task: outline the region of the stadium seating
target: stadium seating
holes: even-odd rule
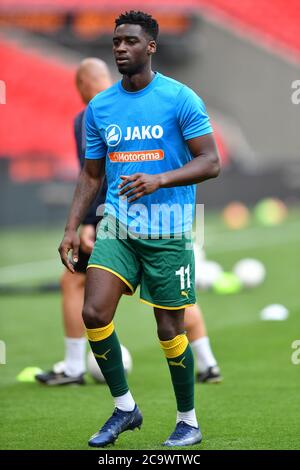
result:
[[[49,2],[49,0],[0,0],[3,7],[7,6],[17,8],[30,9],[28,8],[48,7],[52,4],[52,9],[64,9],[68,8],[77,9],[82,9],[83,5],[82,0],[56,0],[56,2]],[[141,4],[145,8],[151,6],[155,7],[162,6],[161,0],[147,0],[142,2],[139,0],[116,0],[112,3],[114,7],[123,8],[134,8],[139,7],[141,10]],[[197,6],[198,0],[164,0],[163,5],[181,8],[186,8],[186,6]],[[92,7],[109,9],[112,5],[110,1],[100,2],[97,0],[84,0],[84,7],[87,8]]]
[[[0,40],[1,72],[1,79],[5,81],[7,90],[7,105],[1,105],[0,146],[0,156],[8,156],[14,159],[11,166],[11,171],[13,178],[22,180],[40,178],[42,179],[61,174],[74,176],[77,166],[73,136],[72,124],[75,114],[83,107],[76,91],[74,80],[74,69],[62,64],[51,58],[47,58],[27,49],[23,49],[15,44]]]
[[[287,2],[284,0],[244,0],[240,1],[234,0],[197,0],[198,6],[209,10],[214,14],[219,15],[221,19],[231,22],[231,26],[252,35],[258,40],[262,40],[291,51],[298,54],[300,53],[300,37],[299,33],[300,15],[300,4],[299,0],[290,0]]]
[[[137,7],[150,10],[168,9],[169,13],[180,10],[206,10],[224,19],[229,20],[234,27],[248,32],[253,35],[275,43],[298,53],[300,52],[300,37],[299,33],[300,15],[300,4],[298,0],[259,0],[163,0],[146,0],[141,3],[139,0],[116,0],[112,2],[99,2],[99,0],[85,0],[84,5],[82,0],[59,0],[52,2],[45,0],[1,0],[0,12],[27,12],[35,10],[39,12],[47,12],[82,11],[90,9],[107,11]],[[84,27],[84,19],[82,19],[79,29]]]

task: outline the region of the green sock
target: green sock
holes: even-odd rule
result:
[[[169,341],[160,341],[162,347],[165,353],[169,367],[170,372],[177,403],[177,411],[184,412],[194,409],[194,360],[192,350],[185,335],[180,335]]]
[[[121,396],[128,392],[129,388],[127,382],[123,365],[121,347],[116,333],[114,329],[112,322],[107,327],[95,329],[87,329],[87,333],[90,345],[100,369],[110,389],[110,391],[113,397]]]

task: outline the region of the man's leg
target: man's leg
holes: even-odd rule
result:
[[[85,363],[86,343],[85,330],[82,318],[82,313],[84,294],[85,278],[85,274],[77,272],[73,274],[68,271],[65,271],[61,279],[63,319],[65,338],[65,348],[64,371],[67,376],[75,377],[79,376],[85,372]]]
[[[200,442],[202,438],[198,425],[194,407],[194,363],[192,351],[187,338],[184,332],[184,309],[170,310],[155,307],[154,311],[157,324],[157,330],[160,343],[167,360],[170,372],[177,403],[177,423],[175,431],[164,444],[168,446],[172,446],[191,445]]]
[[[93,246],[95,238],[95,227],[92,225],[83,225],[80,230],[81,245],[79,251],[79,258],[75,268],[74,275],[67,270],[63,275],[61,280],[62,302],[62,307],[65,338],[65,358],[63,362],[64,366],[64,371],[67,376],[75,377],[79,377],[85,372],[86,368],[85,364],[86,358],[86,344],[85,327],[82,318],[82,312],[84,297],[84,292],[86,272],[91,250]]]
[[[83,311],[83,317],[90,345],[102,373],[110,389],[111,394],[114,400],[116,409],[114,413],[99,431],[89,441],[89,446],[99,447],[103,447],[114,442],[120,433],[128,429],[133,429],[142,425],[142,417],[129,390],[122,361],[122,356],[120,344],[114,328],[113,320],[116,309],[121,296],[126,290],[126,285],[120,278],[108,271],[94,267],[90,267],[87,271],[85,297]]]
[[[63,274],[61,278],[62,307],[65,342],[65,354],[64,361],[58,363],[53,366],[52,370],[41,373],[36,375],[36,380],[45,385],[53,386],[58,385],[84,384],[84,380],[83,375],[85,371],[85,364],[86,344],[85,329],[82,317],[82,311],[84,294],[85,276],[82,272],[76,272],[73,274],[66,270]]]
[[[196,340],[207,336],[207,332],[206,327],[202,313],[198,305],[196,304],[190,307],[186,307],[185,312],[185,316],[184,320],[186,333],[190,343]]]
[[[84,298],[85,281],[86,275],[82,273],[76,272],[73,274],[66,270],[63,274],[61,280],[62,303],[63,321],[65,336],[71,338],[83,338],[85,335],[85,328],[82,317],[82,313]]]
[[[206,325],[200,308],[196,303],[195,306],[187,307],[185,311],[185,327],[188,339],[194,352],[196,360],[197,377],[197,381],[201,382],[216,383],[221,382],[222,380],[219,367],[211,349],[209,338],[207,335]]]

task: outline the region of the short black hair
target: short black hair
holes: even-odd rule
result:
[[[115,24],[116,24],[115,28],[123,24],[135,24],[140,25],[145,32],[150,35],[151,38],[156,41],[158,36],[159,30],[159,26],[156,20],[150,15],[146,13],[139,11],[131,10],[122,14],[115,20]]]

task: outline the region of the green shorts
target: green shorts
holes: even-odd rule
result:
[[[106,222],[104,217],[97,233],[96,242],[88,264],[88,268],[94,267],[109,271],[121,279],[127,285],[127,294],[132,295],[140,283],[140,300],[150,306],[174,310],[190,306],[196,303],[195,292],[195,273],[194,254],[190,237],[183,233],[181,238],[174,236],[170,238],[148,239],[120,235],[120,231],[116,236],[108,231],[104,232],[101,228]]]

